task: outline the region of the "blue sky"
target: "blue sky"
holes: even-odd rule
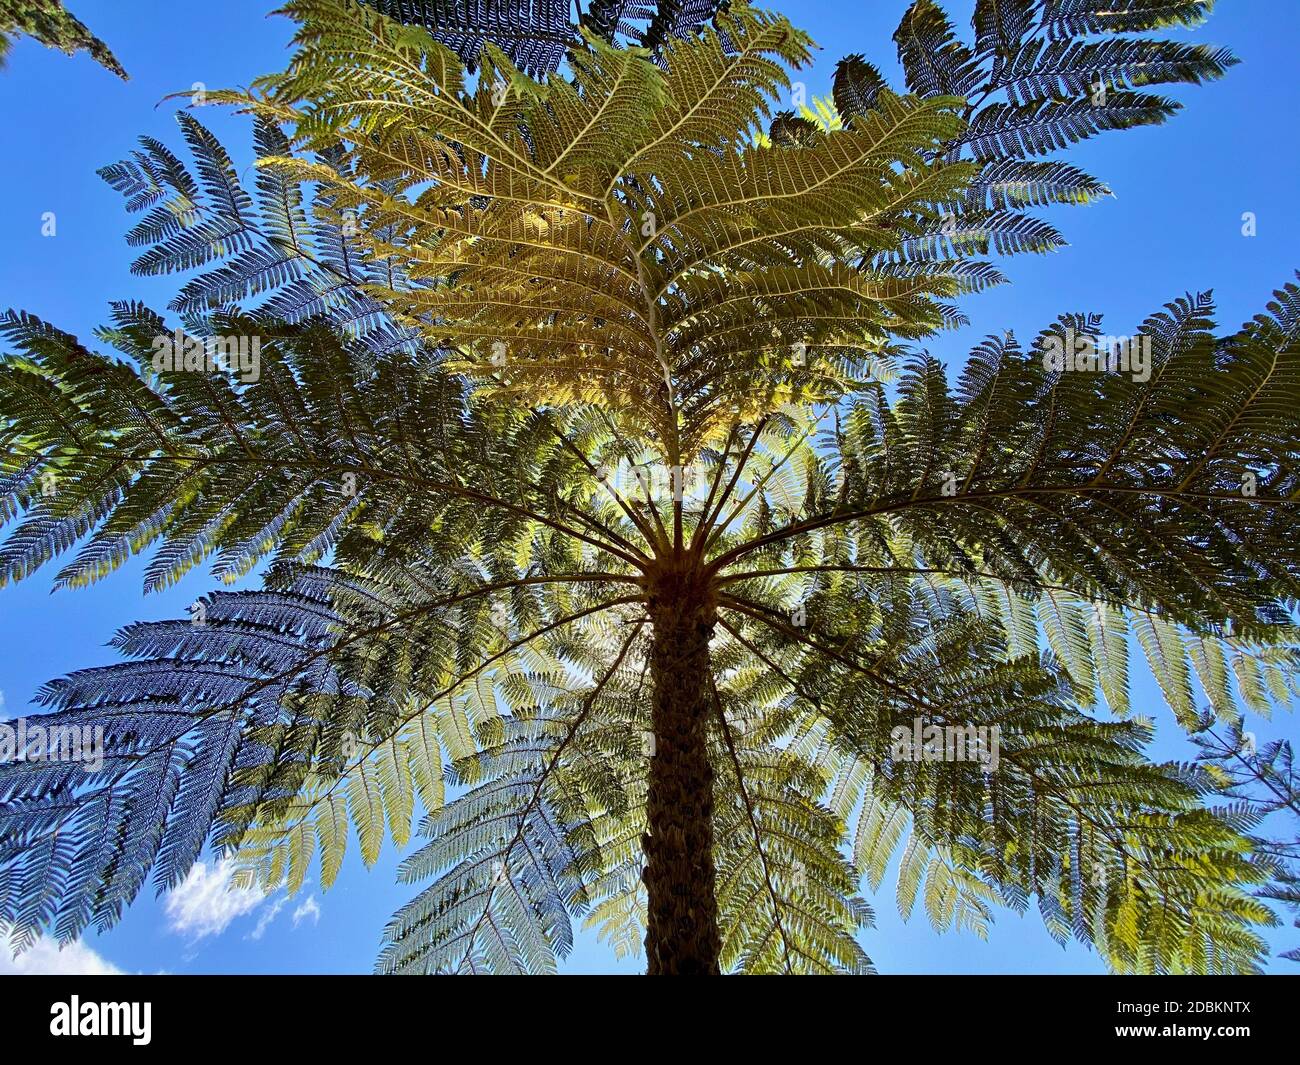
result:
[[[1243,61],[1220,83],[1173,92],[1189,105],[1170,125],[1104,136],[1077,148],[1070,158],[1107,182],[1116,196],[1092,207],[1057,210],[1050,215],[1072,245],[1050,256],[1016,258],[1004,266],[1013,283],[964,302],[972,327],[930,344],[955,373],[978,338],[1010,328],[1029,336],[1064,310],[1106,313],[1109,333],[1129,333],[1147,313],[1188,290],[1215,290],[1221,323],[1233,326],[1261,309],[1273,289],[1294,276],[1300,209],[1295,187],[1300,151],[1289,131],[1300,108],[1300,80],[1295,75],[1300,5],[1292,0],[1240,0],[1227,4],[1194,38],[1230,47]],[[70,58],[21,40],[0,77],[0,112],[6,116],[7,165],[0,169],[0,227],[8,251],[0,263],[0,307],[25,309],[85,338],[105,317],[110,299],[142,299],[161,309],[178,288],[177,280],[132,278],[121,201],[93,172],[124,155],[144,133],[180,149],[170,92],[241,85],[284,64],[291,23],[265,17],[272,0],[226,0],[210,6],[163,0],[71,0],[74,12],[111,46],[133,78],[123,84],[82,55]],[[353,846],[336,885],[327,893],[308,887],[295,899],[241,899],[216,890],[220,871],[208,864],[171,900],[142,895],[118,927],[59,957],[43,949],[23,963],[28,970],[108,964],[127,972],[364,972],[370,970],[386,920],[410,893],[394,879],[398,856],[388,845],[376,867],[365,870]],[[115,660],[105,642],[127,621],[178,616],[213,583],[201,569],[164,593],[142,597],[142,562],[137,560],[89,590],[50,594],[49,572],[0,592],[0,715],[18,717],[42,683],[70,670]],[[862,940],[881,972],[1101,972],[1097,958],[1075,943],[1062,950],[1044,931],[1036,915],[1001,914],[986,943],[969,934],[934,935],[920,912],[906,925],[896,915],[891,877],[873,901],[878,923]],[[771,2],[823,45],[815,66],[801,75],[811,94],[827,93],[836,59],[858,51],[889,73],[897,70],[891,37],[906,0],[842,3]],[[1181,758],[1187,752],[1149,677],[1137,670],[1135,701],[1161,723],[1153,754]],[[603,947],[583,935],[566,972],[638,972],[639,960],[617,963]],[[245,121],[212,107],[201,113],[244,167],[249,161],[250,131]],[[1294,716],[1254,724],[1260,739],[1298,735]],[[1241,235],[1243,212],[1256,214],[1257,237]],[[951,0],[948,9],[965,21],[973,0]],[[1275,937],[1280,949],[1296,945],[1296,932],[1283,928]],[[42,215],[55,212],[56,236],[41,236]]]

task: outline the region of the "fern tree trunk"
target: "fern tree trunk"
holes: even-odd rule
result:
[[[709,643],[716,617],[711,597],[692,587],[691,580],[668,578],[657,582],[649,604],[654,637],[650,665],[653,683],[652,725],[655,743],[650,762],[644,880],[648,895],[647,955],[649,975],[718,974],[720,950],[713,857],[713,774],[706,743],[708,718],[712,711]]]

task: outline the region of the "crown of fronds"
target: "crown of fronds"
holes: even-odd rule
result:
[[[346,141],[346,170],[298,155],[260,159],[260,167],[327,188],[335,208],[355,212],[367,259],[395,259],[424,286],[365,284],[363,289],[437,346],[457,346],[502,397],[603,403],[615,411],[642,411],[663,452],[689,457],[736,419],[788,401],[835,395],[870,374],[889,336],[920,335],[956,318],[943,299],[968,287],[959,276],[886,263],[864,268],[863,257],[901,247],[969,177],[972,167],[930,158],[960,130],[956,99],[881,96],[875,111],[795,152],[753,144],[759,120],[788,81],[788,68],[808,58],[809,40],[782,18],[736,6],[711,29],[664,44],[662,70],[634,50],[616,50],[593,36],[571,59],[572,78],[532,82],[491,46],[472,89],[452,53],[428,37],[345,4],[308,0],[287,7],[302,23],[299,54],[286,74],[265,79],[261,96],[241,100],[267,119],[294,124],[294,145],[317,152]],[[791,364],[807,345],[828,353],[815,372]],[[387,66],[361,61],[376,48],[393,58]]]
[[[267,886],[300,887],[316,855],[329,884],[354,837],[365,861],[421,832],[402,877],[425,885],[387,928],[380,971],[550,971],[583,919],[625,952],[643,927],[649,572],[672,543],[692,554],[718,590],[709,753],[716,770],[715,853],[724,966],[739,971],[864,971],[862,878],[875,888],[902,847],[897,903],[907,915],[920,899],[933,925],[985,931],[997,906],[1037,907],[1051,933],[1095,945],[1115,971],[1243,971],[1256,967],[1270,910],[1251,892],[1270,878],[1239,815],[1206,808],[1206,772],[1145,759],[1152,723],[1130,715],[1127,633],[1135,633],[1176,719],[1193,729],[1195,683],[1227,724],[1296,694],[1296,510],[1300,496],[1300,288],[1290,284],[1235,334],[1215,335],[1207,294],[1176,299],[1137,329],[1151,343],[1150,377],[1051,370],[1041,348],[1064,331],[1100,334],[1099,317],[1066,314],[1024,348],[1009,334],[981,342],[954,389],[933,357],[910,358],[893,399],[870,371],[885,346],[953,319],[943,300],[964,289],[955,265],[909,273],[898,264],[978,168],[946,157],[966,126],[947,74],[925,98],[879,91],[842,127],[758,137],[759,121],[809,42],[783,20],[737,6],[712,29],[664,44],[661,67],[589,36],[568,80],[530,81],[489,45],[475,86],[446,46],[349,3],[299,0],[300,57],[255,98],[261,163],[254,197],[204,128],[182,118],[198,176],[156,142],[106,174],[145,215],[132,239],[149,247],[137,270],[199,270],[175,302],[185,336],[259,336],[258,379],[153,368],[154,341],[175,327],[145,306],[120,303],[100,337],[126,358],[98,355],[44,321],[11,312],[0,331],[17,353],[0,363],[0,512],[12,528],[0,551],[0,576],[17,580],[80,544],[56,582],[77,586],[156,546],[145,580],[159,588],[206,559],[227,580],[268,565],[263,591],[212,594],[186,619],[128,626],[115,641],[128,661],[71,675],[42,690],[49,723],[106,725],[103,769],[28,761],[0,770],[0,917],[26,940],[47,927],[64,939],[113,923],[149,877],[164,891],[211,845]],[[916,720],[1000,728],[1000,766],[891,758],[891,736]],[[1129,3],[1127,21],[1051,4],[1056,35],[1154,26],[1155,5]],[[697,475],[689,493],[618,473],[681,465]]]
[[[3,551],[12,576],[90,534],[61,581],[87,580],[158,539],[149,580],[162,581],[210,553],[227,574],[275,552],[267,591],[216,595],[196,619],[130,626],[116,642],[134,661],[76,674],[45,689],[51,723],[108,723],[109,756],[100,775],[49,762],[4,768],[7,831],[5,921],[73,937],[87,922],[112,923],[152,870],[160,889],[175,884],[206,842],[239,855],[268,884],[299,885],[317,848],[328,883],[354,830],[369,862],[387,834],[406,843],[418,798],[429,843],[404,864],[404,877],[435,881],[393,919],[379,966],[385,971],[547,971],[584,915],[624,950],[640,928],[639,841],[643,823],[646,631],[640,575],[652,545],[638,535],[651,507],[622,508],[589,469],[628,445],[595,410],[502,412],[437,365],[343,341],[328,329],[219,318],[213,328],[262,331],[266,363],[260,381],[239,387],[184,373],[146,375],[32,319],[12,315],[4,332],[23,352],[0,377],[9,423],[8,506],[26,514]],[[1224,718],[1295,694],[1295,634],[1283,615],[1298,572],[1284,517],[1295,508],[1297,287],[1287,286],[1270,310],[1230,337],[1211,336],[1206,297],[1176,301],[1143,327],[1160,339],[1150,382],[1049,373],[1004,337],[978,348],[955,396],[930,360],[910,367],[895,404],[869,389],[833,433],[783,417],[763,424],[745,447],[749,473],[734,494],[687,507],[721,583],[713,757],[719,768],[719,879],[726,965],[755,971],[866,968],[853,936],[870,915],[851,890],[860,875],[875,885],[906,838],[898,903],[908,913],[919,896],[936,927],[986,928],[996,904],[1038,906],[1052,933],[1095,943],[1120,971],[1250,969],[1262,946],[1248,924],[1272,918],[1245,888],[1268,878],[1238,827],[1200,805],[1203,780],[1141,757],[1150,725],[1095,717],[1099,691],[1121,717],[1128,712],[1126,626],[1133,626],[1175,713],[1186,713],[1192,669]],[[891,761],[890,733],[916,719],[999,725],[1002,767],[990,775],[963,763]],[[144,363],[161,322],[142,307],[120,306],[105,337]],[[1261,477],[1256,497],[1240,493],[1242,457],[1291,456]],[[38,472],[57,469],[56,495],[39,492]],[[716,455],[715,484],[739,464]],[[310,565],[332,547],[333,568]]]

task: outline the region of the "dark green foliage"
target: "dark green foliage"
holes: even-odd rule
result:
[[[10,34],[26,34],[46,46],[56,48],[70,55],[82,50],[86,51],[103,67],[125,80],[129,77],[106,44],[91,33],[87,27],[66,10],[60,0],[0,0],[0,66],[11,44]]]
[[[505,52],[518,67],[536,77],[557,69],[576,39],[569,0],[364,0],[370,5],[390,18],[429,29],[435,39],[456,51],[472,70],[476,67],[483,42],[490,41]]]
[[[716,0],[593,0],[575,21],[570,0],[364,0],[369,6],[398,21],[424,27],[440,42],[452,48],[472,70],[476,69],[485,40],[500,48],[520,70],[538,79],[560,67],[570,49],[580,42],[579,27],[611,43],[619,40],[657,52],[670,38],[681,36],[708,22],[723,4]]]
[[[962,96],[966,129],[944,149],[949,160],[972,159],[982,167],[961,198],[942,206],[941,215],[908,251],[916,259],[1053,250],[1065,243],[1055,228],[1022,214],[1024,208],[1092,201],[1110,192],[1102,182],[1069,164],[1041,159],[1102,132],[1163,123],[1180,109],[1176,100],[1145,90],[1154,85],[1198,84],[1221,76],[1236,60],[1227,50],[1157,39],[1107,36],[1151,31],[1170,26],[1197,26],[1208,16],[1213,2],[1140,0],[979,0],[973,12],[973,44],[963,43],[937,0],[914,0],[894,36],[908,89],[923,97]],[[854,116],[870,113],[886,81],[877,69],[857,54],[840,61],[833,86],[836,109],[851,128]]]
[[[126,198],[128,211],[145,214],[127,235],[128,244],[146,248],[132,265],[133,274],[150,275],[206,269],[186,283],[169,307],[187,317],[261,296],[258,312],[292,323],[322,319],[380,349],[410,344],[411,333],[395,327],[382,306],[363,291],[364,284],[411,284],[394,261],[363,261],[352,230],[356,218],[331,209],[330,196],[320,196],[309,202],[300,185],[267,168],[259,168],[255,177],[256,201],[244,187],[227,152],[201,123],[186,111],[176,116],[196,164],[192,172],[171,150],[153,138],[141,137],[141,147],[125,160],[100,169],[101,176]],[[259,159],[287,154],[290,148],[284,133],[269,122],[256,122],[253,143]]]

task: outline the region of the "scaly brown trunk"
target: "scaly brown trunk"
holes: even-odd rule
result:
[[[650,763],[644,879],[648,895],[646,947],[649,975],[719,974],[720,939],[718,930],[713,857],[713,774],[706,747],[707,723],[711,708],[709,641],[715,620],[714,605],[687,581],[668,580],[656,587],[650,605],[653,633],[651,668],[653,683],[652,724],[655,744]]]

